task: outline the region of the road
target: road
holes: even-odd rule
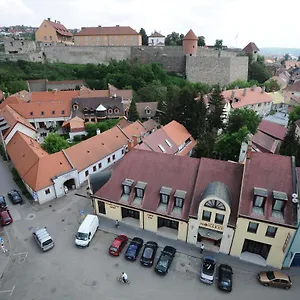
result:
[[[195,258],[181,254],[177,254],[167,275],[163,278],[155,274],[153,268],[144,268],[137,262],[127,262],[122,255],[117,258],[109,256],[107,250],[115,235],[99,230],[92,241],[90,247],[85,249],[77,249],[74,244],[74,235],[78,228],[78,212],[88,204],[87,200],[79,197],[73,196],[43,206],[42,210],[37,212],[33,210],[29,204],[14,206],[10,205],[14,217],[19,216],[12,224],[6,227],[12,245],[10,262],[0,282],[0,300],[39,300],[68,299],[77,300],[81,299],[130,300],[152,299],[181,300],[187,297],[194,299],[217,300],[221,299],[244,300],[262,299],[266,300],[297,299],[300,293],[300,277],[293,277],[294,284],[292,289],[288,291],[264,287],[257,283],[255,274],[242,269],[234,269],[234,288],[232,293],[226,294],[217,290],[216,286],[208,286],[200,283],[199,278],[200,259]],[[45,254],[40,251],[32,237],[32,232],[36,226],[47,226],[56,243],[55,247]],[[123,270],[127,273],[131,282],[128,286],[120,283],[115,280]],[[8,177],[5,181],[5,185],[0,184],[2,193],[15,186]],[[1,179],[3,174],[9,175],[2,168],[0,163]]]

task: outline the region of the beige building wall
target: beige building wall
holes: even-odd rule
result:
[[[94,35],[92,36],[75,36],[74,41],[75,45],[80,46],[139,46],[142,44],[141,41],[141,36],[139,35],[102,35],[96,36],[98,35]]]
[[[56,31],[48,22],[47,20],[44,20],[38,29],[35,34],[36,40],[37,41],[43,42],[46,43],[55,42],[59,42]]]
[[[111,219],[116,220],[122,220],[121,207],[119,205],[107,202],[105,202],[105,204],[106,216]]]
[[[266,261],[266,265],[278,268],[282,268],[282,264],[287,250],[294,234],[296,230],[292,229],[261,222],[244,218],[238,218],[235,234],[230,254],[234,256],[240,257],[245,239],[247,239],[271,245],[270,251]],[[277,230],[275,238],[265,236],[268,226],[272,226],[277,227]],[[255,234],[247,231],[249,222],[254,222],[259,223],[257,233]],[[288,235],[290,235],[289,241],[285,248],[285,252],[283,250],[284,245],[288,238]]]
[[[178,235],[178,240],[180,240],[186,242],[187,240],[188,223],[181,221],[179,222]]]
[[[144,229],[149,231],[156,232],[157,232],[157,215],[151,213],[145,212],[144,213]]]

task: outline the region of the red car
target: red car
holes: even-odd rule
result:
[[[0,222],[2,226],[8,225],[12,223],[13,221],[13,219],[9,211],[9,210],[5,209],[7,210],[4,210],[0,211]]]
[[[114,240],[111,245],[109,249],[109,254],[113,255],[114,256],[119,256],[121,252],[126,245],[128,241],[128,237],[124,235],[118,235]]]

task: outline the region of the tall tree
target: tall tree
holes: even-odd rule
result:
[[[61,136],[57,134],[53,133],[51,133],[46,137],[41,145],[44,150],[50,154],[58,152],[69,147],[70,146],[68,142]]]
[[[280,147],[280,149],[279,153],[282,155],[286,155],[290,156],[295,155],[293,156],[299,157],[299,152],[300,154],[299,147],[299,140],[296,135],[296,125],[292,123],[289,127],[289,129]]]
[[[278,91],[280,90],[280,86],[277,80],[273,78],[268,79],[264,84],[266,89],[266,92],[273,92]]]
[[[284,56],[284,61],[285,61],[289,60],[290,56],[287,52]]]
[[[205,130],[205,131],[198,136],[197,144],[194,149],[193,153],[193,157],[201,158],[202,157],[214,158],[215,156],[214,147],[215,149],[216,134]]]
[[[142,45],[148,45],[148,37],[144,28],[141,28],[139,32],[140,36],[141,34],[142,40]]]
[[[134,122],[139,119],[139,115],[137,109],[135,100],[133,99],[131,102],[128,113],[128,120]]]
[[[293,124],[296,121],[300,119],[300,105],[297,105],[289,114],[289,124]]]
[[[215,42],[214,47],[217,49],[222,49],[223,47],[223,40],[221,39],[217,39]]]
[[[165,40],[165,45],[168,46],[182,46],[183,42],[184,35],[182,34],[181,34],[174,32],[170,33],[172,34],[168,34]]]
[[[205,46],[205,37],[203,36],[199,36],[198,39],[198,46]]]

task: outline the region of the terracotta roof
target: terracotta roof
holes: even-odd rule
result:
[[[272,98],[266,92],[262,93],[262,88],[258,87],[256,87],[254,91],[250,88],[246,88],[246,96],[243,95],[244,91],[244,89],[236,89],[235,92],[234,98],[232,98],[232,91],[234,90],[227,90],[222,92],[222,94],[226,102],[230,102],[231,99],[232,101],[232,108],[241,108],[245,106],[250,105],[268,102],[272,102]],[[238,101],[235,100],[237,99]]]
[[[139,35],[139,33],[135,31],[135,30],[128,26],[119,26],[105,27],[100,26],[96,27],[82,27],[82,30],[75,35],[76,36],[84,36],[99,35],[97,36],[106,35]]]
[[[122,130],[126,135],[129,139],[132,139],[134,135],[136,137],[140,137],[142,136],[146,133],[146,129],[145,129],[140,121],[135,121],[135,122],[129,125],[122,129]]]
[[[79,95],[79,91],[77,90],[73,91],[55,91],[37,92],[33,92],[31,93],[30,102],[43,102],[60,101],[70,103],[72,98],[74,98],[78,96]]]
[[[70,132],[74,132],[83,131],[85,130],[85,123],[83,119],[77,116],[69,120],[64,122],[62,125],[62,127],[70,126]]]
[[[178,147],[185,143],[185,141],[189,139],[190,138],[194,143],[194,140],[191,135],[182,124],[178,123],[178,122],[174,120],[167,124],[168,125],[163,126],[163,129],[172,140],[176,143],[177,147]]]
[[[0,116],[4,117],[4,118],[10,127],[10,128],[6,130],[3,134],[4,138],[6,138],[17,123],[20,123],[30,129],[34,131],[36,131],[36,129],[25,119],[13,109],[9,106],[7,104],[4,108],[0,109]]]
[[[122,146],[127,145],[128,139],[121,130],[116,126],[100,134],[79,143],[65,150],[67,155],[79,172],[90,166],[98,161],[102,158],[104,158],[122,147]]]
[[[235,163],[217,160],[206,158],[201,158],[200,166],[199,169],[195,185],[195,190],[193,196],[191,208],[190,212],[190,216],[197,217],[201,196],[205,189],[208,184],[214,181],[218,181],[224,183],[227,187],[231,195],[231,212],[229,220],[229,224],[232,226],[236,225],[239,203],[240,192],[242,180],[243,172],[243,165]]]
[[[287,70],[288,69],[296,67],[300,67],[300,63],[299,61],[291,60],[287,60],[289,61],[285,61],[284,64]]]
[[[155,31],[148,37],[166,37],[160,33],[159,33],[156,31]]]
[[[150,119],[142,123],[144,128],[145,128],[147,132],[152,131],[152,130],[157,128],[159,124],[154,120],[152,119]]]
[[[292,182],[292,170],[291,157],[264,153],[257,153],[253,152],[250,159],[247,160],[245,167],[245,173],[243,183],[239,214],[260,220],[267,220],[272,222],[285,224],[289,225],[293,225],[293,204],[291,200],[293,191]],[[283,219],[272,217],[272,208],[274,200],[273,195],[273,191],[277,191],[286,193],[288,198],[285,208],[284,207]],[[264,208],[264,214],[260,214],[252,212],[254,196],[254,187],[268,190],[267,191],[267,197]]]
[[[20,103],[22,101],[18,99],[18,98],[14,96],[10,96],[6,98],[0,105],[0,109],[4,108],[7,105]]]
[[[287,86],[284,90],[292,92],[300,92],[300,81],[298,81],[292,84]]]
[[[126,127],[131,124],[126,117],[122,117],[121,119],[120,117],[120,120],[117,125],[122,129]]]
[[[186,35],[185,34],[184,40],[198,40],[198,38],[192,30],[191,28]]]
[[[287,128],[278,124],[266,120],[262,120],[260,124],[259,125],[258,130],[276,139],[283,141],[285,136],[287,132]]]
[[[157,105],[158,107],[158,102],[139,102],[135,104],[139,115],[139,117],[144,119],[147,118],[151,118],[155,116],[156,115]],[[146,110],[150,110],[150,114],[147,114]]]
[[[46,21],[55,29],[57,33],[61,35],[66,36],[72,37],[73,35],[64,25],[56,22],[48,21],[50,20],[44,20]]]
[[[140,149],[145,149],[145,144],[148,151],[149,149],[155,152],[161,153],[174,154],[178,151],[178,147],[175,142],[171,139],[163,129],[162,127],[155,132],[145,137],[142,144],[136,146],[135,148]]]
[[[247,53],[251,53],[255,51],[259,51],[259,49],[254,42],[250,42],[242,51],[243,51]]]
[[[257,145],[259,150],[264,152],[275,153],[278,148],[279,142],[279,141],[275,139],[260,131],[258,131],[251,139],[252,142],[256,147]]]
[[[144,197],[141,206],[143,210],[157,213],[158,214],[171,216],[174,205],[174,194],[176,190],[182,190],[187,192],[184,202],[182,212],[174,218],[185,220],[187,221],[188,219],[195,181],[200,160],[195,158],[177,156],[133,149],[122,159],[117,167],[113,171],[110,179],[95,195],[99,197],[103,197],[113,202],[119,202],[122,194],[122,182],[127,178],[134,180],[134,187],[139,180],[148,184],[145,189]],[[160,191],[163,186],[171,188],[172,190],[167,210],[157,210],[160,203]],[[134,206],[133,202],[135,189],[133,188],[129,198],[129,205]]]

